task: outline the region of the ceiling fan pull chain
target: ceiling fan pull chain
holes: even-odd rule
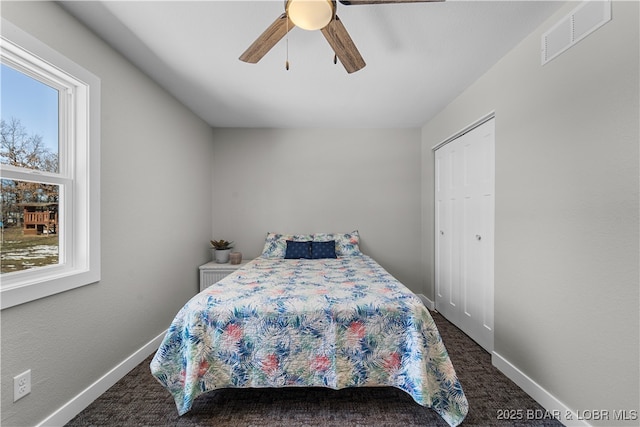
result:
[[[333,61],[334,65],[337,64],[337,52],[336,54],[334,50],[334,56]],[[336,21],[336,16],[337,16],[335,12],[335,9],[333,15],[332,20],[335,21]]]
[[[289,39],[288,35],[289,31],[288,25],[289,19],[287,16],[286,21],[286,54],[285,69],[288,71],[290,67],[289,64]]]

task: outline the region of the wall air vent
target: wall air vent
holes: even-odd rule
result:
[[[542,66],[550,61],[611,20],[611,0],[587,0],[582,3],[550,29],[542,35]]]

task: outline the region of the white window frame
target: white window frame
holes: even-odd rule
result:
[[[59,201],[59,264],[3,274],[0,280],[0,304],[3,309],[100,281],[100,79],[96,76],[6,20],[2,18],[2,33],[0,43],[0,55],[2,62],[23,73],[59,90],[59,173],[32,171],[8,165],[0,165],[0,178],[60,185]]]

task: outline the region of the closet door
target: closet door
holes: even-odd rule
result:
[[[436,271],[436,309],[489,352],[493,351],[493,309],[494,199],[494,120],[491,119],[438,149],[435,154],[435,169]]]
[[[435,162],[435,171],[436,175],[435,186],[435,192],[436,248],[435,252],[436,260],[436,309],[445,317],[453,323],[457,325],[459,321],[458,313],[460,289],[460,263],[456,261],[460,258],[459,234],[460,230],[453,225],[459,222],[460,210],[460,198],[457,192],[461,186],[454,181],[461,175],[453,173],[460,163],[460,153],[455,145],[449,144],[436,151]]]

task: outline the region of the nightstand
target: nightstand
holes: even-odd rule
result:
[[[202,291],[213,284],[217,283],[219,281],[239,268],[247,264],[248,261],[244,261],[239,264],[217,263],[214,260],[199,267],[200,275],[200,291]]]

